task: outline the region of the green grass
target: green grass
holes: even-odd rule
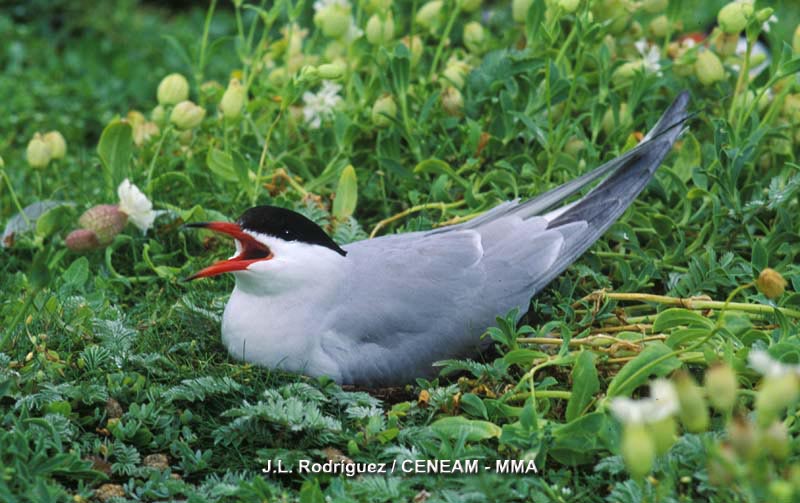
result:
[[[261,9],[227,4],[175,13],[130,1],[88,6],[82,2],[30,2],[0,14],[0,92],[5,106],[0,117],[0,224],[5,225],[22,207],[45,200],[74,202],[47,212],[0,254],[0,501],[89,501],[117,491],[123,501],[766,501],[791,501],[800,495],[796,378],[776,385],[747,365],[750,350],[765,350],[782,363],[800,364],[799,165],[797,56],[789,46],[800,8],[774,1],[778,22],[766,36],[774,57],[768,70],[752,81],[737,80],[736,59],[725,60],[725,73],[712,85],[702,85],[693,66],[697,47],[675,62],[668,48],[684,28],[693,31],[714,23],[721,1],[696,14],[673,0],[667,12],[673,31],[665,38],[647,34],[653,15],[639,10],[617,28],[598,22],[609,6],[560,13],[553,2],[536,0],[525,22],[514,22],[509,3],[483,5],[490,15],[462,11],[447,2],[433,33],[411,17],[419,2],[395,2],[393,40],[379,47],[362,38],[337,46],[315,26],[313,5],[265,2]],[[186,283],[180,280],[231,249],[228,243],[201,232],[180,230],[183,222],[234,218],[253,203],[296,208],[325,227],[339,243],[466,220],[512,197],[530,198],[630,149],[681,90],[689,89],[696,118],[646,191],[592,249],[534,299],[522,327],[506,312],[486,334],[496,345],[475,360],[444,362],[441,377],[390,390],[346,390],[334,383],[242,364],[229,357],[220,342],[219,321],[233,279]],[[636,471],[652,457],[628,446],[632,434],[608,410],[615,397],[645,397],[650,377],[679,378],[681,367],[703,386],[706,368],[722,362],[736,373],[739,386],[732,412],[706,406],[716,395],[702,386],[699,407],[682,406],[674,443],[643,477]],[[275,458],[296,469],[300,460],[346,459],[361,463],[399,463],[405,460],[536,460],[536,475],[387,474],[352,477],[296,473],[261,477],[260,469]],[[128,177],[163,211],[146,235],[130,224],[104,248],[79,255],[64,245],[82,212],[98,204],[117,204],[117,185]],[[153,115],[159,81],[173,71],[188,77],[191,99],[207,110],[202,123],[187,134]],[[303,94],[320,89],[314,67],[339,59],[348,67],[340,79],[342,101],[316,130],[303,121]],[[67,156],[38,169],[27,166],[25,151],[35,132],[60,131],[67,140]],[[617,68],[640,57],[633,45],[642,35],[663,49],[660,74],[644,71],[625,79]],[[231,75],[246,83],[249,95],[242,118],[224,120],[217,107]],[[159,126],[151,140],[130,148],[132,129],[120,120],[136,109]],[[770,299],[753,283],[764,268],[776,269],[788,282],[785,293]],[[461,33],[470,21],[480,21],[486,34],[477,51],[466,50]],[[379,1],[353,5],[351,15],[362,30]],[[373,102],[392,95],[397,113],[374,118]],[[411,32],[421,37],[419,61],[398,40]],[[307,28],[300,52],[287,55],[287,36]],[[710,412],[710,424],[694,432],[691,421]],[[167,455],[168,469],[154,467],[153,454]],[[451,98],[458,86],[464,104],[442,102]],[[757,36],[761,23],[752,20],[747,32]],[[640,445],[655,437],[651,426]]]

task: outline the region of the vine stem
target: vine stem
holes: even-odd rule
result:
[[[378,231],[390,223],[403,218],[414,213],[428,209],[437,209],[443,212],[449,209],[458,207],[463,205],[466,201],[463,200],[450,203],[437,202],[435,203],[427,203],[414,206],[392,216],[382,220],[377,223],[370,234],[369,238],[372,239],[377,235]]]

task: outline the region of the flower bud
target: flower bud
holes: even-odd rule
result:
[[[575,159],[577,159],[581,151],[586,148],[585,142],[577,137],[571,137],[567,142],[564,147],[564,152],[569,156]]]
[[[615,129],[627,127],[631,121],[631,117],[629,112],[627,103],[621,103],[617,115],[614,114],[614,110],[610,108],[606,110],[601,121],[601,128],[607,137],[609,136]]]
[[[441,22],[441,12],[443,5],[443,1],[439,0],[433,0],[424,4],[417,12],[415,19],[418,24],[430,31],[435,31],[439,26]]]
[[[512,0],[512,18],[514,22],[521,23],[525,23],[527,16],[528,12],[532,6],[534,0]]]
[[[36,133],[27,145],[26,154],[26,159],[29,165],[34,168],[44,168],[50,163],[51,155],[50,146],[44,140],[40,133]]]
[[[200,125],[206,113],[205,109],[188,100],[178,103],[172,111],[170,118],[171,122],[180,129],[186,130],[194,128]]]
[[[174,105],[188,99],[189,93],[189,86],[188,82],[184,76],[178,73],[174,73],[163,78],[158,87],[157,92],[157,97],[159,105]]]
[[[754,8],[752,4],[748,2],[743,2],[735,1],[726,5],[719,11],[717,21],[722,31],[729,34],[738,34],[745,28],[750,17],[753,13]]]
[[[695,73],[699,81],[705,86],[709,86],[725,78],[725,73],[724,68],[719,58],[711,50],[704,50],[699,52],[695,64]]]
[[[463,40],[464,44],[469,51],[476,54],[482,53],[484,49],[485,40],[484,27],[479,23],[473,21],[466,24],[463,30]]]
[[[371,115],[372,122],[378,127],[388,127],[392,122],[391,118],[395,118],[397,111],[397,107],[392,96],[387,94],[376,100],[372,108]]]
[[[768,486],[769,496],[768,500],[772,503],[789,503],[796,502],[795,494],[796,494],[795,490],[791,483],[785,480],[776,479],[771,481]]]
[[[481,6],[482,0],[461,0],[461,10],[468,13],[474,12],[478,10]]]
[[[158,106],[154,107],[150,114],[152,120],[156,123],[160,125],[164,125],[166,120],[166,112],[165,108],[161,105],[156,105]]]
[[[247,92],[238,79],[235,78],[230,80],[228,87],[223,95],[219,105],[223,115],[227,119],[235,119],[239,117],[245,102]]]
[[[656,14],[665,11],[668,6],[669,0],[644,0],[642,3],[642,7],[645,12],[652,14]]]
[[[200,94],[204,99],[201,101],[208,102],[219,102],[225,90],[220,83],[215,80],[211,80],[205,82],[200,85]]]
[[[768,22],[770,18],[774,13],[774,9],[770,7],[765,7],[755,12],[755,17],[758,23],[763,23]]]
[[[714,49],[717,54],[722,57],[725,58],[735,55],[739,41],[739,34],[729,34],[719,31],[713,36],[711,41]],[[752,56],[756,56],[755,52]]]
[[[784,292],[787,285],[787,282],[780,273],[770,268],[765,268],[759,275],[758,279],[756,281],[756,285],[759,291],[765,295],[768,298],[773,300],[781,296]]]
[[[740,459],[751,461],[757,458],[759,454],[760,444],[759,434],[751,422],[743,418],[736,418],[729,423],[727,435],[731,445]]]
[[[411,66],[416,66],[419,62],[421,58],[423,51],[423,44],[421,39],[419,35],[415,35],[411,37],[407,36],[402,38],[402,42],[406,47],[409,51],[410,55],[410,62]]]
[[[62,134],[57,131],[50,131],[43,136],[43,140],[50,148],[51,159],[60,159],[65,156],[67,147],[66,142]]]
[[[469,71],[469,65],[456,59],[451,59],[447,64],[442,74],[442,77],[451,84],[458,89],[463,88],[466,76]]]
[[[726,364],[721,364],[710,368],[705,375],[705,386],[710,404],[716,410],[721,413],[726,414],[730,413],[735,404],[738,386],[737,376],[733,368]]]
[[[668,452],[671,447],[675,443],[677,436],[677,423],[674,417],[670,416],[648,424],[648,429],[654,444],[656,455],[662,455]]]
[[[763,434],[763,444],[770,456],[779,461],[786,460],[790,453],[790,439],[788,429],[782,421],[775,421]]]
[[[319,70],[316,66],[309,65],[301,67],[298,73],[298,79],[301,81],[307,82],[312,85],[317,83],[320,79]]]
[[[284,86],[288,80],[287,70],[283,67],[275,67],[269,74],[267,78],[268,82],[273,86],[277,88],[280,88]]]
[[[339,80],[346,74],[346,64],[342,60],[338,60],[331,63],[319,65],[317,68],[319,77],[324,80]]]
[[[649,473],[652,469],[656,455],[656,448],[653,440],[643,424],[635,423],[624,425],[622,436],[620,452],[627,468],[630,474],[633,479],[641,479]]]
[[[443,90],[441,95],[442,105],[447,114],[453,116],[460,116],[463,109],[463,97],[459,90],[454,87],[450,86]]]
[[[128,219],[127,215],[119,210],[118,206],[114,205],[97,205],[85,211],[80,217],[78,221],[82,228],[94,232],[100,245],[105,246],[112,242],[116,235],[120,233],[126,224]]]
[[[391,0],[367,0],[364,5],[365,10],[370,14],[377,13],[383,13],[388,12],[392,5],[393,1]]]
[[[158,136],[160,134],[160,130],[156,123],[148,121],[143,122],[138,122],[133,125],[133,135],[134,143],[138,146],[145,144],[153,138]]]
[[[72,231],[65,239],[65,244],[71,251],[80,253],[100,248],[102,247],[94,231],[86,229],[78,229]]]
[[[796,55],[800,54],[800,25],[798,25],[795,30],[793,35],[792,44],[793,53]]]
[[[658,16],[651,20],[648,26],[648,29],[651,35],[655,38],[661,38],[666,37],[670,29],[670,22],[666,15],[663,14]]]
[[[766,426],[777,420],[784,409],[797,401],[799,391],[798,386],[797,377],[790,373],[777,376],[766,376],[756,397],[755,408],[757,413],[758,421],[761,426]]]
[[[603,22],[610,21],[609,31],[613,34],[620,34],[627,26],[631,18],[631,14],[632,6],[630,0],[596,0],[592,5],[592,11],[597,22]]]
[[[698,433],[707,430],[709,423],[709,412],[707,407],[700,388],[695,383],[693,378],[687,372],[680,372],[675,377],[675,386],[678,394],[678,398],[680,405],[680,419],[686,430],[693,433]]]
[[[373,14],[369,19],[366,26],[365,33],[367,40],[374,45],[382,45],[387,43],[393,39],[394,35],[394,22],[391,13],[385,15]]]
[[[580,0],[558,0],[557,6],[564,12],[567,13],[572,13],[576,11],[580,4]]]
[[[337,4],[330,4],[317,12],[314,16],[313,20],[315,25],[318,26],[326,37],[337,39],[343,36],[349,31],[351,23],[350,8]]]

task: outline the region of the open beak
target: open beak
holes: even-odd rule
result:
[[[270,259],[274,256],[269,248],[242,230],[238,224],[226,222],[205,222],[199,223],[186,224],[185,227],[203,228],[225,234],[237,240],[240,245],[240,252],[235,256],[229,259],[217,262],[201,270],[185,279],[186,282],[198,278],[215,276],[224,273],[244,270],[253,263]]]

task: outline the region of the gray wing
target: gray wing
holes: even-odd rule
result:
[[[513,217],[499,222],[490,229],[456,231],[444,234],[426,235],[422,233],[403,234],[358,242],[345,246],[349,266],[347,278],[339,294],[341,300],[323,324],[335,334],[344,334],[346,341],[330,336],[323,344],[325,351],[339,361],[344,381],[371,385],[407,382],[415,377],[432,374],[431,364],[437,360],[474,354],[481,342],[479,336],[501,315],[514,307],[526,307],[531,296],[530,285],[556,261],[563,242],[562,233],[546,229],[547,221],[542,218],[526,220]],[[352,354],[351,347],[359,347],[358,354]]]
[[[540,290],[585,251],[619,217],[646,185],[682,131],[687,115],[688,94],[682,93],[639,145],[620,157],[575,180],[524,203],[508,202],[469,222],[443,229],[390,236],[353,243],[344,247],[348,252],[349,272],[340,292],[341,301],[329,314],[326,324],[336,336],[324,338],[325,350],[341,362],[343,381],[364,384],[382,384],[406,382],[414,377],[431,373],[431,364],[440,359],[464,356],[479,347],[478,335],[499,316],[515,307],[526,308],[531,295]],[[550,212],[544,213],[606,174],[605,179],[578,201]]]

